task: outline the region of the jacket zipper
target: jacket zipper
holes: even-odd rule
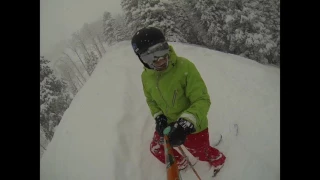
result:
[[[175,102],[177,93],[177,89],[176,91],[175,89],[172,102],[172,106],[174,107]]]
[[[160,95],[165,103],[166,105],[166,111],[165,109],[166,115],[168,111],[168,107],[167,103],[164,98],[160,90],[159,86],[159,82],[161,74],[157,76],[157,88],[160,94]]]

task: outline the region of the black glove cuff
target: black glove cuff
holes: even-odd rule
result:
[[[161,137],[163,136],[163,131],[167,126],[167,117],[164,115],[162,114],[160,115],[155,118],[156,126],[156,130]]]
[[[155,118],[156,122],[156,123],[161,122],[167,122],[167,118],[164,114],[160,114],[162,115],[159,115]]]
[[[179,118],[177,122],[184,130],[187,135],[192,133],[196,131],[194,124],[182,118]]]

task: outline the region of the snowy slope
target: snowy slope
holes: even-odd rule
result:
[[[74,99],[69,108],[65,113],[56,131],[54,136],[41,160],[41,180],[127,180],[166,180],[165,166],[151,155],[149,148],[155,125],[145,101],[140,80],[142,65],[133,53],[129,42],[121,42],[110,48],[98,65],[94,73]],[[207,84],[212,103],[209,113],[209,127],[211,136],[217,133],[222,133],[223,141],[218,147],[227,157],[225,165],[215,180],[280,180],[280,69],[260,64],[248,59],[207,49],[179,43],[171,43],[174,47],[177,54],[188,58],[195,63]],[[212,172],[204,162],[198,162],[195,167],[203,180],[211,179]],[[182,173],[183,180],[193,180],[198,178],[190,170]],[[237,123],[239,127],[239,133],[236,137],[231,131],[233,123]]]

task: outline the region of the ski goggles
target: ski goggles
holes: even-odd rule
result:
[[[163,42],[165,43],[159,43],[148,48],[146,52],[140,54],[140,57],[143,62],[149,65],[153,66],[153,63],[159,59],[163,58],[164,57],[169,54],[169,46],[167,42]]]

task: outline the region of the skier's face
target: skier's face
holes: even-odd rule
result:
[[[168,65],[168,55],[166,55],[166,56],[158,58],[153,64],[156,70],[158,71],[162,71],[166,69]]]
[[[166,41],[162,43],[159,43],[155,45],[148,48],[145,52],[140,54],[140,57],[143,62],[147,64],[152,68],[158,71],[162,71],[166,69],[167,68],[169,57],[168,59],[169,50],[169,46]]]

